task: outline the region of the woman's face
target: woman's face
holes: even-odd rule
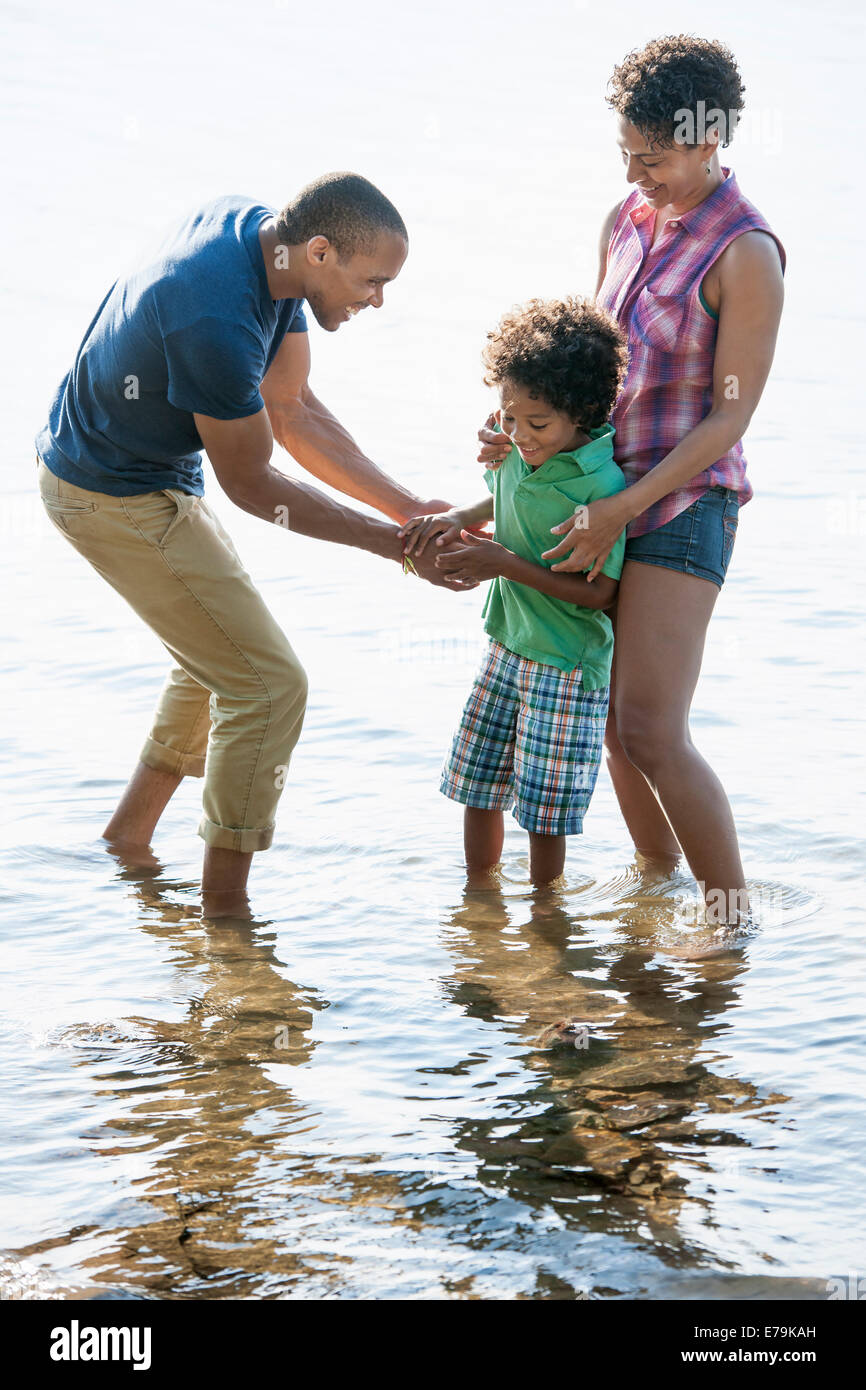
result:
[[[671,146],[654,145],[631,123],[619,116],[617,142],[621,151],[627,181],[637,186],[646,202],[653,208],[684,204],[690,207],[703,198],[708,181],[707,164],[716,173],[720,172],[713,163],[717,150],[717,139],[694,146],[675,144]]]

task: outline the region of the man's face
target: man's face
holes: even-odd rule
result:
[[[500,408],[496,413],[496,419],[502,430],[518,449],[523,460],[532,468],[537,468],[555,454],[574,450],[587,439],[578,424],[563,413],[555,410],[538,396],[530,393],[528,389],[515,383],[503,382],[500,386]]]
[[[359,253],[341,262],[335,248],[323,237],[315,237],[307,244],[306,285],[305,297],[318,323],[328,331],[333,331],[367,306],[382,307],[384,286],[399,274],[408,253],[407,243],[397,234],[383,232],[371,254]]]

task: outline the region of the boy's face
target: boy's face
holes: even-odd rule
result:
[[[538,395],[532,395],[527,388],[514,383],[502,382],[500,386],[500,408],[496,413],[497,423],[518,449],[523,460],[532,468],[536,468],[557,453],[571,451],[587,441],[588,437],[576,422],[563,413],[555,410]]]

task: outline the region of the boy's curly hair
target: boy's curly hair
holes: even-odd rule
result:
[[[490,387],[507,381],[526,388],[556,410],[564,413],[586,430],[601,427],[608,419],[624,380],[627,362],[627,339],[612,316],[585,298],[571,297],[561,300],[534,299],[505,313],[496,329],[488,333],[482,359],[486,370],[483,381]]]
[[[698,100],[705,102],[704,111],[709,119],[711,110],[722,114],[717,119],[721,145],[728,146],[744,103],[744,88],[734,55],[722,42],[685,35],[660,37],[633,51],[615,68],[608,86],[607,103],[652,142],[664,146],[674,145],[675,131],[685,111],[698,118]]]

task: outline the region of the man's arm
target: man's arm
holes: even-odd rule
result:
[[[388,559],[401,561],[404,547],[394,524],[362,514],[333,500],[309,486],[289,478],[270,464],[273,437],[267,413],[264,409],[249,417],[226,421],[194,414],[196,426],[222,490],[240,508],[267,521],[304,535],[365,550]],[[435,571],[432,564],[421,567],[422,577],[450,588],[463,588],[467,586]]]
[[[363,454],[349,433],[316,397],[309,387],[310,353],[307,333],[287,333],[261,384],[261,389],[274,437],[306,471],[342,493],[374,507],[396,521],[402,522],[424,510],[440,510],[449,504],[438,501],[427,503],[394,481]]]

